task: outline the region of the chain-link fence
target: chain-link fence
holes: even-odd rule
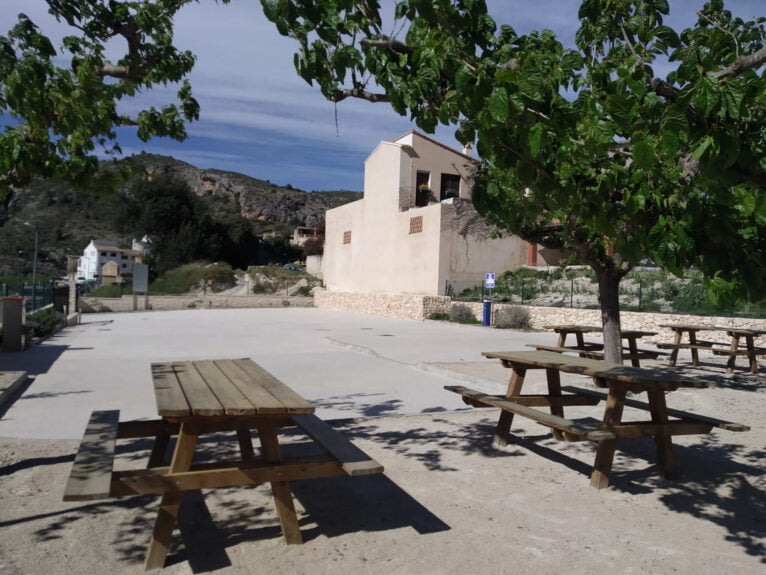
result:
[[[457,301],[477,301],[488,300],[503,303],[586,309],[599,309],[599,290],[595,274],[590,268],[575,268],[539,270],[525,268],[497,275],[494,288],[488,288],[482,284],[454,295],[448,285],[447,294]],[[675,313],[687,313],[697,315],[730,315],[748,317],[766,317],[766,302],[754,303],[743,302],[732,310],[719,310],[709,301],[702,276],[699,272],[691,271],[680,278],[654,268],[632,270],[621,282],[619,292],[621,310],[628,311]]]

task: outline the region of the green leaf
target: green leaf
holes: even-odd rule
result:
[[[537,158],[540,152],[542,136],[543,132],[543,123],[537,123],[529,130],[528,137],[528,143],[531,155],[533,158]]]
[[[489,99],[489,111],[493,120],[500,123],[505,123],[508,121],[509,113],[509,96],[507,90],[503,87],[495,87],[492,92]]]
[[[647,171],[651,169],[655,162],[655,157],[654,148],[650,140],[646,139],[640,139],[633,142],[632,149],[634,163],[636,167]]]
[[[694,101],[697,108],[704,116],[708,116],[720,102],[720,88],[717,81],[713,78],[709,76],[703,76],[695,87],[694,94]]]

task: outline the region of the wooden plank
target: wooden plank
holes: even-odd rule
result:
[[[93,411],[91,415],[74,461],[65,489],[63,501],[87,501],[106,498],[110,497],[111,482],[119,417],[119,409],[108,411]]]
[[[712,386],[715,382],[698,379],[682,374],[677,371],[659,367],[635,367],[578,357],[566,356],[558,353],[542,351],[520,351],[518,352],[483,352],[482,355],[489,358],[496,358],[515,367],[521,365],[537,368],[554,368],[565,372],[582,374],[600,378],[611,381],[629,383],[644,387],[658,386],[666,390],[672,390],[682,387],[702,388]]]
[[[288,412],[292,414],[309,413],[313,413],[315,410],[314,406],[297,393],[251,359],[240,359],[233,360],[235,364],[245,371],[251,378],[275,397],[279,401],[284,405]]]
[[[161,420],[139,420],[132,421],[120,422],[118,428],[117,439],[149,437],[154,437],[158,435],[177,435],[180,426],[176,423],[172,423]]]
[[[339,461],[345,472],[349,475],[354,476],[374,474],[383,472],[383,466],[378,463],[336,430],[313,414],[293,416],[293,421],[310,437],[320,445]]]
[[[191,409],[181,388],[174,370],[171,363],[152,363],[151,368],[152,376],[158,413],[161,416],[183,417],[191,414]]]
[[[602,489],[608,486],[617,442],[616,436],[599,442],[590,483],[591,487]],[[627,390],[625,384],[616,384],[611,388],[607,398],[603,421],[604,427],[612,427],[620,424]]]
[[[157,468],[114,472],[111,488],[114,496],[120,497],[132,495],[159,494],[170,492],[180,492],[189,490],[252,485],[280,480],[290,481],[340,476],[345,474],[338,461],[323,455],[323,459],[313,458],[309,461],[298,461],[288,460],[277,463],[267,463],[261,462],[257,465],[242,464],[223,467],[195,469],[196,465],[189,471],[169,474],[168,468]]]
[[[191,409],[192,415],[209,416],[224,415],[224,409],[202,376],[194,366],[194,362],[173,362],[173,368]]]
[[[232,360],[215,360],[215,364],[253,405],[259,414],[286,414],[287,411],[283,403],[273,396],[268,390],[263,387],[245,370]]]
[[[667,408],[668,415],[688,421],[693,421],[731,431],[742,432],[751,430],[749,426],[720,419],[696,414],[689,412],[671,408]],[[606,400],[607,394],[602,392],[571,386],[565,386],[561,389],[570,393],[585,395]],[[632,399],[624,399],[624,405],[640,409],[650,411],[650,407],[648,403]]]
[[[302,544],[302,538],[289,482],[280,476],[280,480],[270,482],[273,497],[284,539],[289,544]],[[271,426],[261,424],[258,428],[258,434],[264,459],[268,462],[278,463],[282,461],[282,455],[275,429]]]
[[[213,360],[201,360],[199,361],[194,361],[193,364],[221,405],[226,415],[247,415],[256,413],[256,408],[242,393],[239,389],[218,366]]]
[[[445,389],[501,409],[508,412],[515,413],[559,430],[565,433],[569,440],[593,440],[597,441],[614,438],[615,434],[610,431],[582,424],[534,409],[525,406],[505,398],[501,399],[481,392],[460,386],[445,386]]]
[[[608,427],[609,430],[614,432],[618,439],[629,438],[656,437],[658,434],[679,435],[708,434],[714,427],[710,424],[681,420],[673,420],[662,423],[654,423],[650,421],[630,422],[622,422],[619,424]]]
[[[145,569],[148,570],[163,567],[172,539],[172,533],[176,524],[181,502],[181,493],[174,491],[165,491],[162,496],[160,507],[155,523],[154,529],[145,560]],[[180,426],[178,438],[169,469],[170,473],[177,473],[189,471],[198,437],[197,431],[190,425],[185,423]]]
[[[589,397],[578,395],[564,395],[556,397],[545,394],[524,394],[510,398],[500,395],[491,396],[500,399],[510,399],[515,402],[528,407],[550,407],[555,405],[570,406],[598,405],[600,399],[593,397]],[[492,407],[481,402],[477,402],[468,397],[462,397],[466,403],[475,407]]]
[[[709,350],[714,349],[714,346],[719,345],[718,342],[713,342],[701,341],[697,340],[694,344],[690,343],[657,343],[656,346],[662,349],[686,349]]]

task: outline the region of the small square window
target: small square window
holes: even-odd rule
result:
[[[420,216],[410,218],[409,230],[409,234],[421,233],[423,230],[423,218],[424,217]]]
[[[351,242],[351,231],[344,231],[343,236],[343,244],[350,244]]]

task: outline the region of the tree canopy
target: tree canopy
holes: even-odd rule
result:
[[[766,58],[765,18],[745,21],[732,15],[720,0],[704,3],[693,27],[678,32],[665,24],[670,8],[668,0],[582,0],[575,46],[565,47],[550,29],[519,35],[510,24],[496,25],[483,0],[398,0],[395,9],[395,37],[384,33],[380,2],[376,0],[261,0],[266,14],[281,32],[297,39],[296,70],[307,81],[317,83],[325,97],[338,102],[350,97],[389,102],[399,114],[408,114],[423,130],[432,131],[437,124],[455,124],[458,141],[475,144],[482,161],[472,195],[479,212],[500,228],[547,247],[562,249],[595,269],[599,282],[608,358],[620,357],[618,281],[645,256],[674,273],[694,264],[706,274],[710,297],[724,307],[739,298],[758,300],[766,298],[766,83],[762,72]],[[659,66],[672,69],[663,79],[654,72]]]
[[[173,46],[173,17],[189,0],[45,0],[52,15],[69,27],[60,47],[56,47],[47,35],[26,14],[19,14],[17,22],[5,36],[0,36],[0,114],[13,118],[0,135],[0,201],[15,186],[24,186],[35,176],[67,181],[84,188],[93,185],[98,169],[97,153],[104,155],[121,153],[115,130],[122,126],[133,126],[143,142],[155,136],[165,136],[180,140],[186,138],[185,123],[198,118],[199,107],[185,78],[194,66],[194,55]],[[121,110],[120,104],[155,86],[178,82],[177,101],[159,108],[149,107],[131,116]],[[113,62],[107,59],[107,43],[110,50],[121,49],[122,55]],[[102,176],[117,177],[117,172],[101,172]]]

